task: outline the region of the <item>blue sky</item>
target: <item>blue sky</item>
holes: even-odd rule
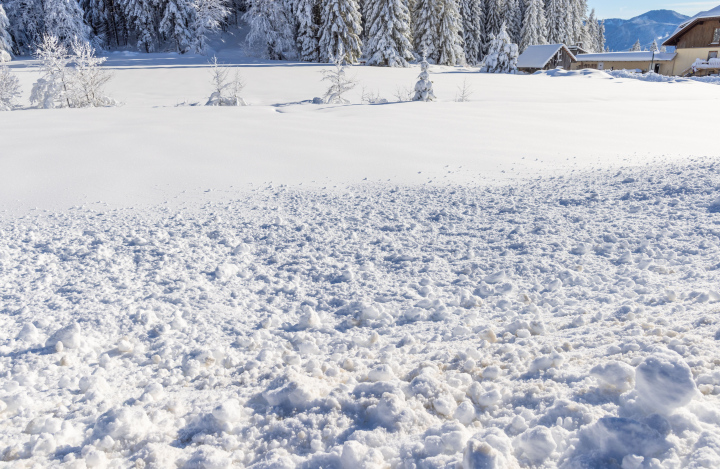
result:
[[[651,10],[665,9],[674,10],[685,15],[692,16],[699,12],[713,8],[720,5],[720,0],[709,1],[699,0],[592,0],[588,1],[590,8],[595,8],[599,18],[619,18],[628,19]]]

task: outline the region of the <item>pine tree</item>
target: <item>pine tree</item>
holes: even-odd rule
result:
[[[296,6],[297,36],[297,46],[301,60],[309,62],[318,62],[320,58],[319,55],[319,38],[318,34],[319,26],[319,5],[317,0],[299,0]]]
[[[46,34],[56,37],[65,46],[69,47],[74,39],[86,42],[90,40],[90,31],[88,26],[84,22],[83,13],[79,5],[76,0],[46,0],[44,4],[44,20]]]
[[[503,23],[503,0],[486,0],[484,11],[485,23],[485,31],[488,36],[492,34],[497,36],[499,33]]]
[[[635,44],[631,47],[631,51],[642,51],[642,47],[640,43],[640,40],[638,39]]]
[[[162,19],[159,25],[159,33],[171,41],[174,45],[177,52],[184,53],[188,51],[193,41],[193,33],[190,29],[195,21],[194,15],[195,11],[192,4],[184,0],[166,0]]]
[[[438,37],[438,50],[439,54],[437,64],[453,66],[465,64],[465,54],[463,48],[463,38],[462,21],[457,6],[456,0],[440,0],[440,27]]]
[[[599,33],[598,29],[599,25],[595,15],[595,9],[592,9],[590,13],[589,17],[586,23],[584,31],[584,36],[582,42],[585,49],[589,52],[602,52],[597,49],[597,38]]]
[[[518,43],[520,42],[523,19],[523,14],[521,6],[522,0],[506,0],[505,5],[505,21],[508,34],[513,42]]]
[[[227,19],[229,12],[227,7],[226,0],[194,0],[195,17],[194,32],[194,51],[203,55],[208,53],[208,35],[212,32],[220,29]]]
[[[415,93],[412,99],[414,101],[425,101],[423,102],[434,101],[436,98],[433,91],[432,82],[429,77],[429,63],[424,56],[421,62],[420,61],[421,72],[418,77],[418,81],[415,86]]]
[[[366,0],[366,7],[368,14],[366,19],[367,35],[366,51],[367,65],[375,65],[395,67],[408,67],[408,61],[413,59],[412,46],[410,35],[410,13],[404,0]]]
[[[124,1],[123,7],[127,20],[128,27],[133,31],[137,41],[137,48],[146,52],[151,52],[155,50],[156,44],[156,33],[157,29],[155,23],[155,5],[153,0],[121,0]]]
[[[546,7],[546,12],[548,36],[548,43],[553,44],[557,44],[568,43],[570,39],[570,34],[568,22],[568,15],[567,2],[564,0],[547,0]]]
[[[569,25],[569,35],[572,45],[582,41],[585,33],[585,29],[584,25],[587,19],[587,0],[569,0],[569,11],[570,15],[568,19]]]
[[[650,51],[653,52],[657,52],[659,51],[659,47],[656,41],[657,40],[653,40],[653,41],[650,47]]]
[[[484,20],[482,8],[482,0],[461,0],[460,7],[460,11],[463,22],[464,46],[466,62],[472,66],[477,65],[482,53],[482,45],[485,37]]]
[[[4,61],[2,60],[3,52],[9,57],[13,56],[12,55],[13,47],[13,43],[10,34],[10,23],[2,4],[0,4],[0,62]]]
[[[11,0],[4,4],[10,24],[10,33],[14,43],[15,51],[20,55],[31,54],[34,50],[34,45],[41,41],[42,32],[44,29],[44,11],[40,0]]]
[[[440,0],[415,0],[415,8],[413,12],[414,36],[414,41],[415,51],[423,55],[425,59],[431,62],[435,62],[439,59],[438,42],[439,42],[438,35],[440,28],[440,11],[441,7]]]
[[[250,25],[250,32],[245,39],[250,48],[260,51],[262,55],[272,60],[284,60],[296,57],[295,42],[293,35],[291,12],[287,11],[286,5],[279,0],[253,0],[251,7],[242,18]]]
[[[547,22],[544,9],[543,0],[527,0],[521,36],[520,47],[520,51],[524,51],[528,47],[534,45],[542,45],[547,44]]]
[[[325,0],[320,31],[320,39],[319,43],[321,60],[333,61],[338,60],[352,64],[356,63],[362,53],[362,42],[360,38],[362,31],[359,6],[355,0]]]
[[[491,42],[483,71],[487,73],[509,73],[513,74],[517,72],[517,61],[519,53],[517,44],[512,43],[504,24],[503,24],[499,33]]]
[[[605,41],[605,29],[604,20],[601,22],[599,22],[597,30],[596,49],[599,53],[606,50]]]

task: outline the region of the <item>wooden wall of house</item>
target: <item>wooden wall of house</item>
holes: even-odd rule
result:
[[[702,24],[698,23],[678,39],[677,48],[688,48],[709,47],[713,45],[713,37],[715,29],[720,27],[720,20],[705,20]]]

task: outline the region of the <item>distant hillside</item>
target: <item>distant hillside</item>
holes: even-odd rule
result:
[[[638,39],[646,50],[655,38],[659,43],[668,37],[688,17],[671,10],[654,10],[629,20],[615,19],[605,19],[606,34],[606,45],[613,51],[624,51],[630,49]]]

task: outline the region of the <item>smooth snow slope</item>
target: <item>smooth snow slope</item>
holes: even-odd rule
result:
[[[357,185],[342,193],[330,190],[265,189],[178,212],[163,205],[146,210],[72,210],[0,221],[0,312],[0,463],[3,467],[126,468],[508,468],[707,468],[720,467],[720,334],[717,314],[720,297],[720,212],[718,162],[710,160],[638,170],[519,181],[505,187]]]
[[[323,94],[322,65],[253,61],[228,52],[218,54],[222,62],[239,65],[247,83],[245,97],[253,106],[238,109],[174,106],[183,102],[204,104],[211,91],[206,58],[156,54],[113,53],[106,64],[116,72],[107,93],[127,103],[121,109],[29,110],[0,114],[0,209],[11,215],[33,209],[65,209],[71,206],[96,204],[122,207],[206,198],[208,190],[236,193],[264,183],[323,186],[352,184],[365,180],[417,184],[431,181],[443,183],[482,183],[538,174],[558,174],[580,169],[676,160],[692,156],[718,156],[719,149],[712,141],[720,88],[701,83],[641,83],[635,80],[613,79],[602,73],[566,77],[485,75],[469,70],[433,67],[434,89],[441,102],[360,105],[362,88],[393,101],[397,87],[413,88],[418,68],[392,69],[357,66],[351,69],[361,83],[350,96],[354,106],[322,106],[300,103]],[[21,77],[26,100],[33,82],[38,76],[30,60],[17,60],[10,65]],[[473,89],[470,103],[453,102],[464,79]]]

